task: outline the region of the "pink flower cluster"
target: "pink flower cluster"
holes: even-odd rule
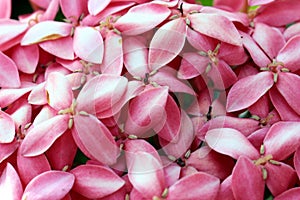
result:
[[[7,200],[77,200],[86,199],[109,200],[238,200],[242,199],[261,200],[270,197],[276,200],[299,199],[300,154],[300,0],[214,0],[214,6],[203,6],[192,0],[30,0],[34,13],[19,16],[18,20],[10,19],[11,0],[0,0],[0,198]],[[63,14],[65,21],[57,18],[58,13]],[[81,162],[79,157],[84,157],[87,161]]]

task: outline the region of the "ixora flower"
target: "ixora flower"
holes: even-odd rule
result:
[[[255,148],[241,132],[231,128],[220,128],[209,130],[206,135],[205,139],[210,148],[218,152],[232,157],[237,160],[237,162],[233,170],[231,179],[232,182],[231,187],[233,194],[236,199],[250,198],[255,199],[263,199],[265,183],[273,195],[276,196],[294,185],[297,177],[294,169],[283,161],[289,157],[299,146],[299,122],[277,122],[268,131],[259,150]]]

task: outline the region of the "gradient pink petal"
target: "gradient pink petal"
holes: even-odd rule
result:
[[[116,174],[109,168],[103,166],[93,165],[82,165],[75,168],[70,171],[75,177],[76,180],[73,187],[73,190],[82,195],[90,199],[95,199],[102,198],[115,192],[121,188],[125,183],[123,179]]]
[[[79,18],[81,14],[87,14],[87,0],[77,0],[73,1],[65,0],[60,0],[60,7],[65,17],[71,19],[69,18],[75,17]]]
[[[1,70],[0,77],[0,87],[6,87],[13,88],[21,86],[21,84],[18,70],[17,66],[13,60],[6,55],[0,51],[0,72]]]
[[[135,6],[128,10],[128,12],[124,15],[120,17],[114,25],[114,27],[124,34],[127,35],[137,35],[145,32],[155,27],[165,20],[169,15],[170,14],[170,10],[165,6],[150,2]]]
[[[100,1],[96,0],[89,0],[87,6],[88,4],[88,9],[89,13],[93,15],[96,15],[106,8],[108,5],[111,1],[112,0],[104,0]]]
[[[229,112],[231,112],[240,110],[248,107],[255,103],[261,97],[273,86],[274,82],[273,78],[273,74],[269,72],[260,72],[258,74],[246,77],[240,80],[236,83],[233,85],[228,94],[227,105],[226,105],[228,113]],[[246,93],[244,92],[247,91]]]
[[[150,70],[157,70],[171,61],[180,53],[185,43],[186,34],[186,30],[187,26],[183,18],[179,18],[171,21],[165,24],[158,29],[155,33],[150,43],[149,55],[148,60]]]
[[[259,157],[259,153],[258,152],[244,135],[238,131],[234,129],[228,128],[219,128],[217,129],[213,129],[208,131],[205,137],[205,141],[206,141],[209,147],[218,152],[232,157],[236,159],[237,159],[241,156],[246,156],[252,159],[255,159]]]
[[[75,179],[74,175],[70,173],[61,171],[56,171],[52,170],[54,171],[48,171],[41,174],[35,177],[26,187],[23,194],[22,199],[40,200],[55,199],[62,199],[71,189],[74,183]]]
[[[287,190],[274,198],[274,200],[278,200],[297,199],[299,197],[300,193],[300,188],[298,187],[297,187]]]

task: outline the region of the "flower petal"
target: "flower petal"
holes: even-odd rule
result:
[[[14,140],[15,134],[15,124],[11,116],[4,112],[0,110],[0,143],[10,143]]]
[[[278,90],[287,102],[290,107],[298,114],[300,115],[300,105],[299,98],[300,92],[298,88],[299,88],[300,84],[300,76],[292,73],[280,73],[276,86]]]
[[[20,147],[21,153],[21,154],[25,156],[30,157],[42,154],[43,153],[53,144],[55,140],[59,137],[67,130],[68,126],[69,116],[65,115],[58,115],[50,119],[40,123],[30,129],[26,135],[25,139],[22,142]]]
[[[271,154],[273,157],[273,159],[280,161],[285,159],[297,149],[300,143],[300,135],[298,134],[300,129],[300,122],[277,122],[270,128],[264,140],[265,152],[266,155]]]
[[[6,167],[2,173],[0,179],[0,196],[3,198],[11,200],[20,200],[22,196],[23,191],[22,184],[18,175],[18,174],[10,163],[7,163]]]
[[[91,115],[86,116],[82,115],[74,115],[74,128],[72,129],[72,133],[76,143],[77,143],[78,139],[91,156],[96,159],[100,162],[104,164],[111,165],[116,163],[118,157],[120,152],[120,150],[115,141],[108,128],[100,121],[95,117]]]
[[[101,64],[103,59],[104,49],[103,39],[99,31],[94,28],[90,27],[86,27],[81,26],[77,27],[76,27],[73,39],[73,49],[77,56],[86,61],[98,64]]]
[[[259,200],[264,199],[264,189],[265,185],[260,168],[254,165],[252,161],[249,158],[241,156],[238,160],[232,173],[232,189],[235,199],[246,199]]]
[[[96,15],[101,12],[101,11],[105,9],[111,1],[112,0],[104,0],[100,1],[96,0],[89,0],[87,6],[88,6],[88,10],[90,14],[95,15]]]
[[[74,175],[70,173],[61,171],[47,171],[35,177],[26,187],[23,194],[22,199],[40,200],[45,199],[62,199],[71,189],[74,183],[75,179]]]
[[[169,188],[168,195],[166,199],[170,200],[175,199],[196,200],[194,199],[200,200],[215,199],[216,196],[218,192],[220,185],[220,180],[217,178],[211,175],[202,172],[198,172],[193,174],[186,176],[182,178]],[[188,191],[193,191],[191,192],[186,192]]]
[[[241,156],[246,156],[252,159],[256,159],[260,156],[258,152],[243,134],[238,131],[234,129],[228,128],[216,128],[218,129],[213,129],[208,131],[206,135],[205,139],[209,147],[218,152],[222,154],[228,155],[236,159],[237,159]]]
[[[169,15],[170,14],[170,10],[165,6],[154,3],[145,3],[133,7],[129,9],[127,13],[119,18],[115,24],[114,22],[114,27],[124,34],[127,35],[137,35],[145,32],[155,27],[165,20]]]
[[[21,45],[28,45],[37,43],[50,40],[55,40],[59,38],[69,36],[71,32],[72,26],[71,24],[61,22],[51,21],[43,21],[31,27],[26,33],[23,38],[21,42]]]
[[[72,1],[64,0],[60,0],[60,7],[65,17],[68,19],[73,18],[71,17],[79,18],[81,14],[87,14],[87,1],[85,0],[78,0]],[[89,0],[88,3],[90,2]]]
[[[19,70],[25,73],[31,74],[35,72],[38,63],[39,57],[39,50],[37,45],[25,46],[21,46],[17,45],[13,50],[11,57],[14,61],[18,67]]]
[[[0,51],[0,72],[1,70],[0,77],[0,87],[6,87],[13,88],[21,86],[21,84],[18,69],[16,65],[13,60]]]
[[[171,21],[165,24],[158,29],[155,33],[150,43],[149,52],[149,62],[148,60],[150,71],[157,70],[171,61],[179,54],[183,47],[185,43],[186,33],[186,28],[187,28],[186,24],[182,18],[180,18]]]
[[[93,165],[81,165],[69,171],[74,175],[76,180],[73,187],[73,190],[82,195],[90,199],[95,199],[102,198],[113,193],[121,188],[126,182],[116,174],[109,168],[103,166]]]
[[[282,200],[293,199],[297,199],[299,197],[300,193],[300,188],[298,187],[297,187],[287,190],[274,198],[274,200]]]
[[[228,94],[227,105],[226,105],[228,113],[229,112],[231,112],[241,110],[250,106],[253,104],[262,96],[273,86],[274,82],[273,78],[273,74],[269,72],[260,72],[260,73],[240,79],[238,82],[233,85]],[[247,91],[247,93],[244,92]]]
[[[217,14],[203,13],[198,13],[190,15],[189,14],[189,19],[191,23],[191,27],[195,30],[203,34],[219,40],[227,43],[240,46],[242,45],[242,41],[239,33],[232,22],[227,18],[223,16]],[[212,27],[211,24],[215,24]]]

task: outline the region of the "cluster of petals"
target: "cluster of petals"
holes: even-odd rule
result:
[[[33,12],[12,18],[13,0],[0,0],[0,194],[0,198],[10,200],[86,200],[90,199],[105,200],[225,200],[230,200],[275,198],[273,200],[298,199],[300,195],[300,102],[300,2],[296,0],[213,0],[213,6],[205,6],[194,0],[29,0]]]

